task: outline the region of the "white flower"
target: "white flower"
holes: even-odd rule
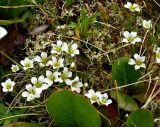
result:
[[[146,68],[145,63],[144,65],[145,57],[146,56],[141,56],[137,54],[134,54],[134,59],[129,59],[128,65],[129,64],[130,65],[135,65],[135,70],[140,69],[142,66],[142,68]]]
[[[160,61],[160,47],[156,47],[158,48],[154,51],[156,54],[156,63],[158,63],[159,65]]]
[[[11,91],[9,92],[13,91],[13,87],[15,84],[15,82],[13,81],[10,80],[12,79],[7,79],[6,81],[1,83],[1,84],[3,88],[3,92],[6,92]]]
[[[75,44],[75,43],[69,46],[68,47],[67,43],[63,43],[62,48],[64,52],[65,50],[65,52],[73,57],[74,57],[74,56],[79,54],[79,50],[77,48],[77,44]]]
[[[60,39],[59,41],[58,39],[57,44],[52,44],[52,48],[53,47],[51,51],[52,54],[61,54],[62,52],[62,43],[63,43]]]
[[[19,66],[17,65],[12,65],[11,70],[13,71],[11,72],[15,72],[19,71]]]
[[[75,92],[80,93],[81,89],[79,88],[83,87],[83,86],[82,82],[79,81],[79,77],[77,75],[74,80],[70,80],[68,79],[66,80],[66,84],[71,86],[71,90],[73,91],[77,91]]]
[[[47,78],[45,78],[45,82],[49,85],[47,86],[51,86],[53,83],[54,82],[58,82],[59,81],[59,77],[58,77],[61,73],[60,72],[56,72],[52,73],[51,71],[47,70],[46,73]]]
[[[106,93],[102,94],[99,94],[99,98],[98,103],[100,105],[106,105],[107,106],[112,103],[112,100],[110,99],[108,99],[108,94]]]
[[[64,25],[57,26],[57,29],[65,29],[66,27],[65,23]]]
[[[84,95],[89,98],[92,104],[96,102],[98,102],[99,97],[101,93],[100,92],[96,92],[92,89],[91,89],[88,91],[89,92]]]
[[[72,62],[70,65],[71,68],[74,68],[75,66],[75,62]]]
[[[87,87],[89,86],[88,83],[84,83],[84,86]]]
[[[49,65],[52,65],[53,67],[53,69],[55,69],[59,68],[64,67],[64,63],[63,65],[64,59],[61,58],[57,60],[57,58],[56,57],[52,57],[52,61],[49,61]]]
[[[68,78],[70,78],[72,76],[72,72],[68,71],[68,68],[66,66],[63,70],[63,74],[62,72],[59,78],[59,81],[61,84],[64,80],[66,82]]]
[[[7,31],[7,30],[0,26],[0,39],[1,39],[5,36],[6,36],[8,32]]]
[[[134,44],[137,42],[142,42],[141,38],[137,37],[137,32],[133,32],[129,33],[128,31],[124,31],[123,34],[123,36],[126,38],[123,38],[122,42]]]
[[[43,75],[42,74],[39,78],[33,77],[31,78],[31,82],[34,84],[36,92],[38,93],[42,93],[41,92],[49,87],[45,82],[45,79]]]
[[[150,29],[152,27],[152,23],[151,20],[146,21],[148,20],[143,20],[143,27],[147,29]]]
[[[40,63],[38,64],[42,67],[50,65],[49,64],[48,65],[49,61],[47,53],[43,52],[41,53],[41,57],[39,56],[37,56],[33,59],[38,62]]]
[[[123,6],[128,9],[132,12],[138,11],[139,13],[140,9],[139,5],[134,3],[133,5],[131,2],[126,2],[128,3]]]
[[[29,58],[25,58],[25,59],[20,61],[20,62],[23,66],[23,69],[26,70],[30,68],[31,68],[35,67],[33,65],[33,61],[28,59]]]
[[[37,93],[35,89],[35,86],[32,86],[31,84],[27,84],[29,85],[26,85],[26,90],[28,91],[23,91],[22,94],[23,97],[27,97],[27,101],[30,101],[36,98],[40,98],[40,93]]]

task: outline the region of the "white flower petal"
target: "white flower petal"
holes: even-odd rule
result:
[[[22,92],[22,97],[26,97],[30,94],[26,91]]]
[[[37,83],[37,78],[36,77],[32,77],[31,80],[32,83],[35,84]]]
[[[41,54],[42,59],[43,58],[47,58],[47,53],[43,52]]]
[[[137,32],[132,32],[130,33],[132,38],[138,37],[137,36]]]
[[[62,50],[66,52],[68,52],[68,47],[67,43],[64,42],[62,46]]]
[[[139,60],[140,59],[140,55],[136,54],[134,54],[134,58],[137,60],[138,59]]]
[[[139,65],[135,65],[135,70],[141,69],[140,68],[140,66]]]
[[[77,44],[74,44],[70,47],[73,48],[75,51],[77,48]]]
[[[5,36],[6,36],[8,32],[7,31],[6,29],[0,26],[0,39],[1,39]]]
[[[140,67],[145,68],[146,68],[146,66],[143,62],[140,66]]]
[[[44,83],[44,79],[45,79],[43,75],[41,75],[38,79],[38,81],[42,83],[43,81]]]
[[[141,56],[141,61],[144,62],[145,60],[145,56]]]
[[[130,37],[130,33],[128,31],[124,31],[123,34],[125,38],[126,38]]]
[[[36,56],[34,59],[35,61],[39,62],[43,61],[42,60],[40,56]]]
[[[33,85],[30,84],[26,85],[26,87],[27,91],[31,91],[33,87],[31,86]]]
[[[128,39],[127,38],[123,38],[122,42],[128,43]]]
[[[46,76],[48,77],[52,75],[52,72],[48,70],[46,72]]]
[[[138,37],[133,40],[136,42],[142,42],[142,39]]]
[[[57,46],[60,47],[62,46],[62,41],[61,40],[57,40]]]
[[[128,64],[131,65],[135,65],[136,63],[134,59],[129,59],[129,60]]]

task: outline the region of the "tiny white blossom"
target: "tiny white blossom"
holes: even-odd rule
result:
[[[59,80],[59,76],[61,73],[60,72],[56,72],[52,73],[51,71],[47,70],[46,73],[47,78],[45,78],[45,82],[49,85],[47,86],[51,86],[53,83],[54,82],[58,82]]]
[[[20,71],[18,70],[20,69],[18,65],[12,65],[11,69],[13,73],[14,72]]]
[[[70,65],[71,68],[74,68],[75,66],[75,62],[72,62]]]
[[[42,74],[39,78],[33,77],[31,78],[31,82],[34,84],[36,92],[39,93],[40,93],[44,90],[48,88],[49,86],[46,84],[45,79],[43,75]]]
[[[84,86],[87,87],[89,86],[88,83],[84,83]]]
[[[100,92],[96,92],[92,89],[91,89],[88,91],[89,92],[84,95],[89,98],[92,104],[96,102],[98,102],[99,97],[101,93]]]
[[[65,29],[66,27],[65,23],[64,25],[57,26],[57,29]]]
[[[64,42],[62,46],[63,51],[65,51],[65,52],[73,57],[74,57],[74,56],[79,54],[79,50],[77,48],[77,44],[75,44],[75,43],[71,45],[66,45],[68,44]]]
[[[145,63],[144,65],[145,57],[146,56],[141,56],[137,54],[134,54],[134,59],[129,59],[128,65],[129,64],[130,65],[135,65],[135,70],[140,69],[142,66],[142,68],[146,68]]]
[[[55,58],[57,57],[52,57],[52,59],[53,60],[49,61],[49,65],[52,65],[53,67],[53,69],[62,68],[64,67],[64,63],[63,65],[64,59],[60,58],[60,59]]]
[[[80,93],[81,89],[79,88],[83,87],[83,86],[82,82],[79,81],[79,77],[77,75],[74,80],[70,80],[68,79],[66,80],[66,84],[71,86],[71,90],[73,91],[77,91],[75,92]]]
[[[33,61],[27,58],[25,58],[25,59],[20,61],[20,62],[23,66],[23,69],[26,70],[30,68],[31,68],[35,67],[33,65]]]
[[[123,38],[122,42],[134,44],[137,42],[142,42],[141,38],[137,37],[137,32],[133,32],[129,33],[128,31],[124,31],[123,34],[123,36],[126,38]]]
[[[62,43],[63,43],[60,39],[59,41],[58,39],[57,44],[52,44],[52,48],[51,53],[54,54],[61,54],[63,50],[62,49]]]
[[[143,27],[147,29],[150,29],[152,27],[152,23],[151,20],[146,21],[148,20],[143,20]]]
[[[140,9],[139,5],[134,3],[133,5],[131,2],[126,2],[128,3],[123,6],[128,9],[132,12],[137,12],[135,11],[139,12],[140,10]]]
[[[62,83],[62,82],[66,82],[68,78],[70,78],[72,76],[72,72],[69,71],[67,67],[66,66],[63,70],[63,71],[60,76],[59,78],[59,82]]]
[[[156,54],[156,61],[155,62],[159,64],[160,62],[160,47],[156,47],[158,48],[154,51]]]
[[[33,59],[38,62],[40,63],[38,64],[42,67],[50,65],[49,64],[48,65],[49,61],[47,53],[43,52],[41,53],[41,57],[39,56],[37,56]]]
[[[6,92],[11,91],[9,92],[13,91],[13,86],[14,88],[15,82],[13,81],[10,80],[12,79],[7,79],[6,81],[1,83],[2,88],[3,87],[2,91],[3,89],[3,92]]]
[[[8,32],[7,31],[6,29],[0,26],[0,39],[1,39],[5,36],[6,36]]]
[[[22,96],[27,98],[27,101],[30,101],[36,98],[40,98],[40,93],[37,93],[35,89],[35,86],[32,86],[31,84],[27,84],[29,85],[26,85],[26,90],[28,91],[23,91],[22,94]]]
[[[100,105],[106,105],[107,106],[112,103],[112,100],[110,99],[108,99],[108,94],[106,93],[102,94],[99,94],[99,98],[98,103]]]

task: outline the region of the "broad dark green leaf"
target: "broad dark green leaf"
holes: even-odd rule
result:
[[[69,91],[56,91],[58,92],[54,92],[48,99],[46,103],[46,106],[48,111],[54,119],[54,121],[62,127],[100,127],[101,125],[100,117],[99,116],[95,108],[91,105],[89,101],[82,96]]]
[[[6,17],[13,18],[18,16],[22,14],[27,8],[25,7],[21,7],[23,8],[8,8],[10,9],[6,8],[8,9],[0,8],[0,15],[2,15]],[[16,6],[29,4],[30,3],[25,0],[0,0],[0,6]]]
[[[117,59],[113,65],[112,66],[112,80],[114,81],[116,80],[118,84],[118,86],[121,86],[132,83],[137,82],[138,80],[141,76],[140,70],[135,70],[134,66],[128,64],[128,62],[129,58],[124,57],[120,57],[122,58]]]
[[[116,100],[119,105],[119,107],[125,110],[126,111],[134,111],[138,109],[138,106],[135,100],[130,96],[120,92],[116,93],[115,91],[111,91],[110,94],[110,96],[115,100]]]
[[[127,121],[127,127],[154,127],[154,122],[152,114],[149,110],[145,109],[139,109],[135,111],[130,114]]]

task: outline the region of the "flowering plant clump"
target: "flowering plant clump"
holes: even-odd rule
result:
[[[40,56],[36,56],[31,59],[27,57],[23,60],[20,61],[20,62],[22,66],[21,67],[26,73],[26,75],[32,73],[38,69],[43,68],[43,72],[45,72],[40,75],[31,76],[30,81],[25,85],[25,89],[22,93],[22,97],[26,98],[28,100],[26,101],[31,101],[35,99],[40,98],[43,92],[51,87],[56,84],[61,84],[63,83],[70,87],[71,91],[79,93],[81,93],[81,89],[82,89],[84,85],[83,84],[78,76],[75,76],[75,78],[72,78],[74,75],[73,69],[74,70],[76,66],[75,67],[74,57],[79,54],[78,46],[74,43],[68,44],[65,42],[60,41],[62,40],[58,40],[56,44],[51,44],[52,48],[50,53],[42,52],[41,52]],[[9,79],[2,83],[3,88],[3,92],[12,91],[15,84],[15,82],[14,82]],[[97,94],[97,100],[99,97],[99,104],[103,104],[106,105],[110,104],[111,101],[108,102],[108,97],[107,95],[101,96]],[[20,70],[19,66],[17,65],[12,65],[11,70],[12,68],[12,72],[16,72]],[[89,97],[90,96],[89,94],[93,94],[93,91],[90,90],[90,93],[85,95]],[[93,99],[91,102],[95,102],[94,101],[94,96],[91,100]]]
[[[19,120],[23,120],[29,122],[33,122],[33,126],[38,121],[40,125],[49,127],[54,126],[85,126],[89,127],[116,126],[141,126],[148,127],[159,126],[160,119],[158,117],[160,101],[158,96],[160,92],[159,82],[160,82],[159,74],[160,68],[160,17],[158,13],[160,10],[158,2],[154,0],[153,6],[151,1],[127,1],[75,1],[57,1],[49,0],[41,2],[29,0],[29,4],[33,4],[31,9],[35,7],[34,14],[23,22],[28,21],[27,31],[30,31],[26,37],[24,32],[17,34],[11,26],[0,27],[0,64],[7,63],[3,57],[5,57],[12,62],[11,66],[8,64],[0,66],[1,86],[0,121],[0,125],[4,126],[12,122],[14,126],[19,125]],[[24,39],[27,38],[24,44],[25,45],[20,55],[17,55],[21,47],[15,47]],[[7,21],[0,20],[0,24],[5,25],[9,23],[19,22],[19,20]],[[15,30],[20,31],[19,24]],[[33,28],[35,23],[39,27]],[[2,15],[2,19],[5,19],[5,15]],[[141,116],[141,119],[135,119]],[[34,116],[32,118],[27,116]],[[5,71],[3,68],[7,68]]]

